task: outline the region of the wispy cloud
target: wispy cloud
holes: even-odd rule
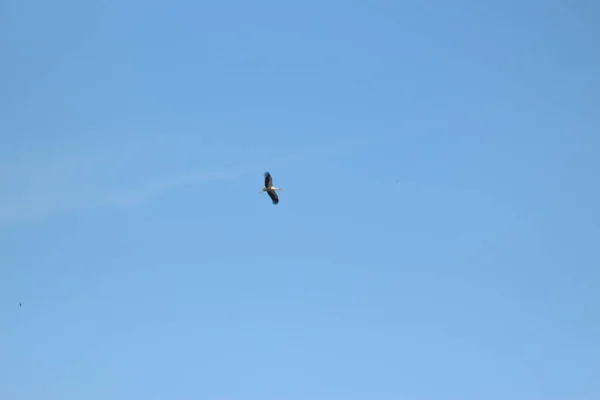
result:
[[[210,182],[234,178],[239,174],[227,172],[197,172],[189,174],[168,177],[151,181],[145,185],[135,188],[117,192],[109,196],[109,201],[111,204],[123,206],[137,205],[153,197],[161,194],[181,187],[202,184]]]
[[[140,175],[150,175],[138,170],[136,183],[124,183],[124,170],[109,171],[104,167],[105,163],[77,157],[69,159],[39,160],[15,163],[10,165],[0,166],[0,223],[33,220],[57,214],[101,207],[120,206],[133,206],[165,193],[187,186],[206,184],[211,182],[233,178],[239,175],[234,172],[196,171],[180,174],[166,175],[160,178],[140,178]],[[125,189],[114,189],[119,186]]]

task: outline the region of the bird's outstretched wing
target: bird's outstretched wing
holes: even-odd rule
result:
[[[265,172],[264,176],[265,180],[265,188],[270,188],[272,185],[272,178],[269,172]]]
[[[272,190],[267,191],[267,192],[272,201],[272,203],[276,205],[279,201],[277,193],[273,190]]]

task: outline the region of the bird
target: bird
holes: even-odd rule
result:
[[[20,301],[19,303],[19,307],[23,306],[22,305]]]
[[[279,199],[277,194],[276,191],[283,191],[283,189],[278,187],[273,186],[273,181],[272,177],[268,171],[264,173],[264,185],[265,187],[258,193],[266,192],[268,192],[267,193],[271,199],[273,204],[275,205],[279,203]]]

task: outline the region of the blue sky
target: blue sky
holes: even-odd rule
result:
[[[598,48],[600,6],[591,1],[378,1],[115,1],[90,2],[59,0],[52,2],[4,0],[0,19],[2,90],[0,94],[0,398],[9,400],[242,399],[590,400],[600,398],[600,221],[598,177],[600,170],[600,52]],[[267,169],[284,190],[276,207],[260,190]]]

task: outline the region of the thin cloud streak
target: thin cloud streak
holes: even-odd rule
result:
[[[4,192],[0,199],[0,223],[20,222],[36,220],[59,214],[102,207],[125,206],[133,206],[138,205],[154,197],[186,186],[199,185],[237,177],[240,173],[202,171],[186,174],[167,176],[166,178],[150,180],[148,184],[123,190],[103,189],[115,185],[105,180],[101,183],[97,180],[91,179],[76,168],[57,174],[56,169],[40,168],[33,174],[31,168],[26,172],[22,170],[14,170],[9,174],[0,172],[0,184]]]
[[[109,201],[111,204],[119,206],[127,206],[138,205],[150,199],[151,198],[176,189],[187,186],[198,185],[215,181],[219,181],[233,178],[239,175],[237,173],[219,172],[200,172],[196,173],[154,180],[142,187],[117,193],[110,196]]]

